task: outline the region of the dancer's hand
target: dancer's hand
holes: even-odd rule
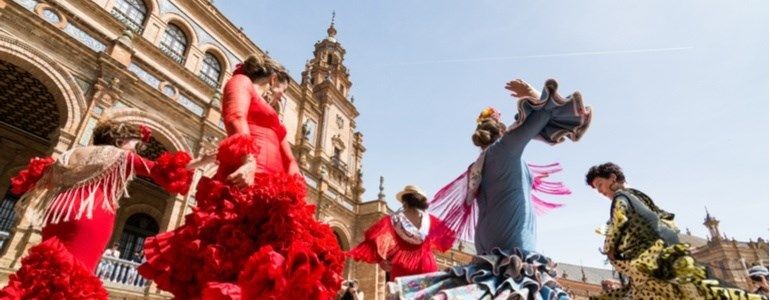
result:
[[[383,260],[378,263],[378,264],[383,270],[387,272],[391,272],[392,268],[392,267],[391,263],[385,260]]]
[[[244,164],[231,174],[227,178],[228,182],[239,188],[244,188],[249,186],[254,183],[254,178],[256,171],[256,163],[255,158],[250,154],[245,160]]]
[[[511,96],[518,98],[533,97],[531,98],[540,99],[540,94],[536,90],[522,79],[516,79],[507,83],[505,88],[512,92]]]
[[[186,167],[189,170],[193,170],[199,167],[214,163],[217,163],[216,157],[217,153],[216,149],[210,151],[204,152],[204,154],[199,157],[194,159],[190,161]]]
[[[292,176],[299,175],[301,176],[302,174],[297,163],[295,162],[293,162],[289,165],[288,170],[288,174]]]

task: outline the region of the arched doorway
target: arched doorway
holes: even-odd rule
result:
[[[349,243],[345,233],[341,228],[334,226],[332,230],[338,244],[343,251],[350,251],[350,243]],[[347,279],[351,272],[352,264],[352,260],[346,256],[345,263],[343,271],[343,277]]]
[[[159,227],[157,221],[149,215],[142,213],[138,213],[130,216],[126,221],[121,234],[119,242],[120,246],[121,259],[136,261],[140,261],[142,256],[144,243],[147,237],[156,235],[159,231]]]
[[[24,167],[31,157],[48,155],[52,146],[52,137],[56,134],[62,123],[62,118],[66,117],[66,113],[60,112],[54,95],[42,81],[47,79],[37,77],[23,68],[5,60],[0,60],[0,195],[4,195],[0,201],[0,247],[4,248],[5,241],[9,239],[17,220],[14,209],[18,196],[10,194],[10,179],[20,168]]]

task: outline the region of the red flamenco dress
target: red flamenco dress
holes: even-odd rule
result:
[[[285,140],[286,130],[279,120],[277,113],[256,92],[247,76],[237,70],[224,88],[223,113],[226,127],[229,137],[221,142],[217,155],[219,169],[213,178],[203,178],[198,185],[196,194],[197,206],[187,215],[183,226],[148,239],[145,244],[146,261],[139,269],[140,274],[156,283],[159,288],[170,292],[178,299],[332,299],[339,288],[344,257],[330,228],[314,220],[314,207],[305,203],[306,186]],[[239,168],[250,154],[255,157],[257,169],[254,184],[240,189],[227,182],[226,177]]]
[[[109,299],[101,281],[93,274],[112,233],[119,199],[127,194],[127,184],[137,175],[150,177],[169,192],[186,193],[191,181],[191,172],[184,169],[191,158],[186,153],[162,154],[157,163],[145,159],[133,152],[110,146],[89,146],[64,152],[56,161],[52,158],[33,158],[28,167],[12,179],[12,193],[22,195],[16,210],[35,226],[42,226],[42,243],[30,248],[27,256],[22,259],[20,269],[9,277],[8,285],[0,291],[0,299]]]
[[[438,219],[426,212],[422,212],[421,227],[417,227],[410,222],[403,213],[402,209],[392,215],[384,217],[365,231],[365,240],[347,254],[355,260],[370,263],[379,263],[385,261],[391,264],[391,278],[403,276],[427,273],[439,271],[432,250],[437,250],[443,252],[451,248],[455,239],[452,231]]]

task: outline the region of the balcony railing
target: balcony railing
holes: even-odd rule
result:
[[[170,48],[165,45],[161,43],[158,47],[161,51],[172,59],[181,64],[184,64],[185,58],[181,55],[170,49]]]
[[[143,27],[139,24],[132,20],[128,17],[121,11],[114,7],[111,13],[115,18],[128,27],[128,29],[134,32],[134,33],[141,34],[143,29]]]
[[[97,269],[97,275],[104,283],[107,286],[131,290],[136,290],[141,291],[151,283],[138,273],[137,269],[140,263],[112,257],[103,256],[101,261]]]
[[[339,157],[333,156],[331,159],[331,165],[334,167],[338,168],[338,169],[346,172],[348,169],[347,163],[343,162]]]
[[[202,74],[198,74],[200,75],[198,77],[208,85],[215,89],[218,88],[218,84],[219,85],[217,81],[209,77]]]

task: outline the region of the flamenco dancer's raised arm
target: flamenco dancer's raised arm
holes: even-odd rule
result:
[[[35,226],[42,226],[42,243],[30,248],[29,253],[22,261],[22,267],[9,278],[9,283],[0,293],[1,299],[47,299],[54,296],[66,299],[107,299],[107,294],[98,278],[93,274],[112,232],[120,198],[127,196],[127,185],[136,175],[146,176],[171,193],[188,193],[192,172],[188,169],[211,160],[213,156],[209,155],[191,162],[190,156],[182,152],[161,154],[157,161],[148,160],[135,153],[141,144],[149,141],[149,129],[121,122],[103,121],[96,126],[93,133],[93,145],[73,149],[64,153],[55,160],[51,158],[33,158],[28,167],[12,179],[12,192],[22,196],[17,204],[17,211]]]
[[[541,96],[522,80],[512,80],[506,87],[518,101],[518,113],[513,124],[506,129],[499,113],[494,108],[487,108],[480,114],[472,140],[481,150],[480,155],[464,174],[438,192],[431,202],[431,211],[462,239],[474,241],[478,256],[473,264],[455,267],[445,272],[397,278],[390,292],[404,298],[439,296],[454,299],[507,298],[517,294],[524,298],[567,299],[568,295],[553,278],[555,264],[550,259],[535,252],[536,230],[536,214],[560,205],[543,201],[534,193],[568,194],[569,190],[559,183],[544,180],[548,175],[559,170],[558,164],[539,166],[527,164],[520,158],[530,140],[537,139],[555,145],[567,138],[578,140],[589,126],[591,114],[590,109],[583,107],[581,95],[577,92],[563,99],[557,92],[556,80],[547,80]],[[420,286],[430,286],[426,290]]]

